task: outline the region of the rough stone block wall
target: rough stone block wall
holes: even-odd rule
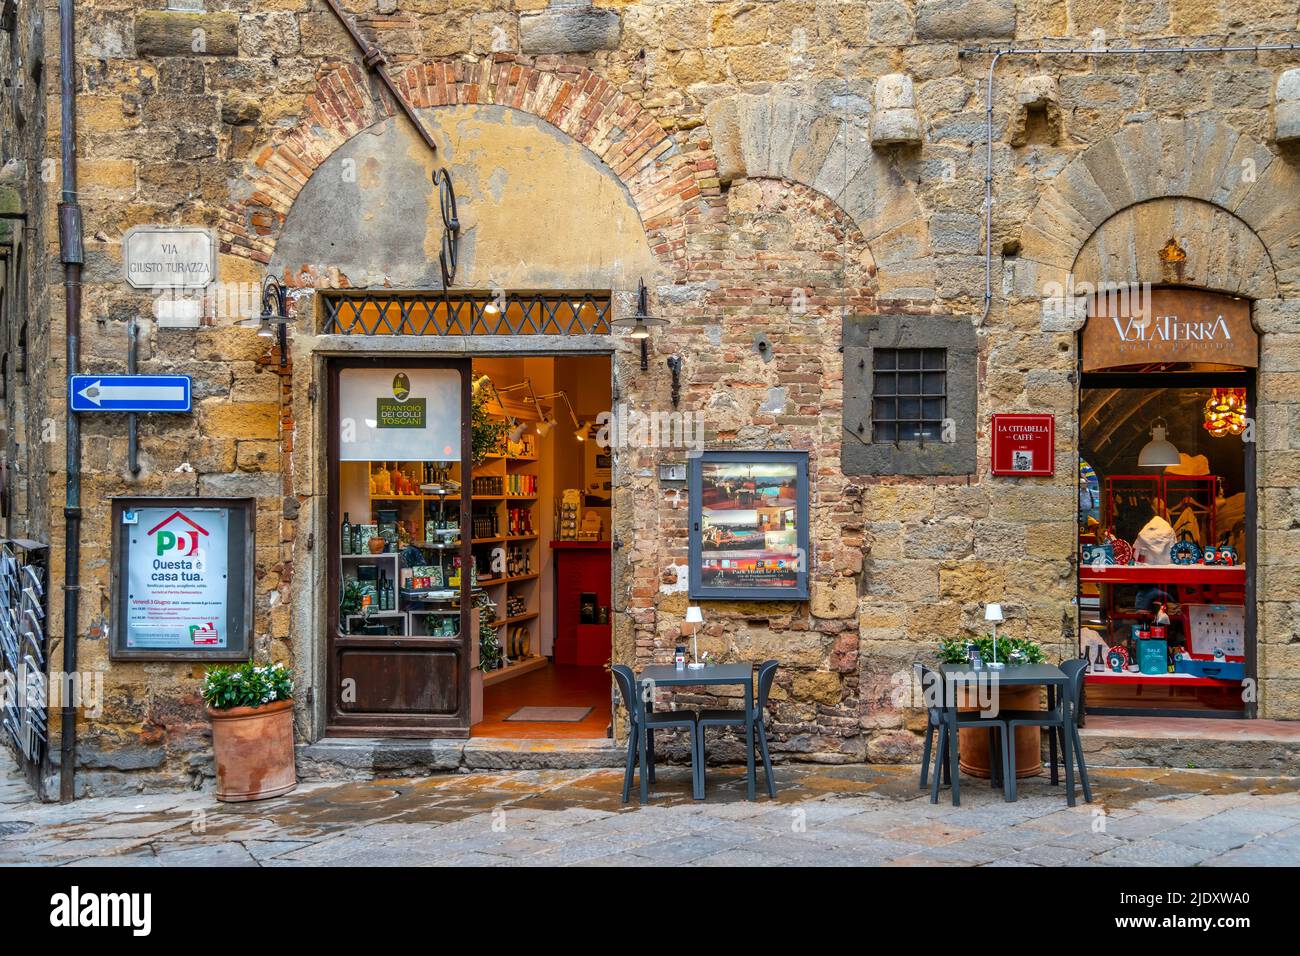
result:
[[[380,45],[400,86],[422,110],[488,104],[542,119],[623,184],[653,253],[652,304],[671,324],[655,336],[649,372],[621,342],[617,368],[627,402],[670,409],[667,353],[684,357],[683,407],[705,412],[710,443],[809,450],[813,475],[814,599],[806,605],[710,604],[704,642],[735,658],[783,660],[773,708],[777,751],[813,761],[900,760],[916,753],[915,714],[896,703],[910,661],[931,655],[937,638],[983,629],[982,603],[1000,596],[1011,633],[1033,635],[1061,655],[1073,648],[1077,321],[1043,303],[1044,285],[1067,275],[1087,242],[1115,214],[1133,207],[1132,237],[1163,229],[1158,196],[1182,195],[1219,208],[1238,235],[1256,234],[1269,255],[1218,263],[1202,248],[1213,281],[1251,290],[1265,347],[1260,386],[1261,705],[1264,716],[1300,717],[1300,575],[1298,340],[1294,151],[1273,144],[1278,76],[1297,65],[1294,52],[1009,58],[1000,63],[994,105],[993,308],[980,330],[979,466],[968,478],[847,478],[841,471],[841,309],[981,316],[986,56],[961,53],[982,42],[1185,45],[1298,41],[1295,6],[1260,0],[1208,5],[1039,0],[775,0],[768,2],[347,0],[362,35]],[[334,150],[395,114],[328,7],[314,0],[227,0],[196,14],[94,0],[77,5],[80,164],[86,224],[85,368],[123,370],[126,321],[152,312],[152,299],[121,282],[121,237],[134,224],[207,225],[221,237],[220,281],[257,286],[296,197]],[[342,283],[322,264],[284,277],[298,287],[293,366],[285,377],[264,341],[226,312],[198,332],[150,328],[141,345],[141,371],[182,371],[195,375],[196,413],[142,424],[140,478],[126,474],[124,424],[95,418],[87,423],[81,661],[104,676],[104,712],[81,722],[86,789],[196,782],[210,771],[196,666],[108,662],[108,498],[126,494],[237,494],[257,497],[255,654],[292,663],[305,687],[325,637],[299,609],[310,604],[325,528],[313,525],[323,491],[311,454],[316,431],[313,289]],[[615,533],[620,537],[615,657],[637,664],[667,655],[678,636],[685,598],[686,498],[653,479],[657,450],[620,451]],[[46,448],[30,528],[61,542],[63,326],[54,231],[42,225],[35,238],[47,255],[31,279],[42,337],[31,345],[36,399],[58,423]],[[989,476],[988,414],[1047,410],[1057,414],[1056,478],[1014,482]],[[920,136],[872,138],[877,79],[910,86]],[[44,107],[33,118],[57,173],[57,18],[46,2]],[[58,175],[31,191],[39,225],[53,222]],[[520,225],[537,262],[548,259],[544,225]],[[299,701],[299,736],[320,735],[319,711]],[[1143,240],[1132,245],[1139,278],[1159,265]],[[757,330],[773,341],[769,363],[752,347]],[[464,274],[488,274],[467,248]]]

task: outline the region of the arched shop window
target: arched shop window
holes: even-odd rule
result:
[[[1087,712],[1129,716],[1254,716],[1253,695],[1246,692],[1255,675],[1255,433],[1253,421],[1259,340],[1251,325],[1249,301],[1202,290],[1162,287],[1129,296],[1097,299],[1082,333],[1079,423],[1079,563],[1080,654],[1090,659],[1086,696]]]

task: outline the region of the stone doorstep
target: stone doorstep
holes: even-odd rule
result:
[[[1112,766],[1231,769],[1293,772],[1300,760],[1300,721],[1191,718],[1152,718],[1093,716],[1087,718],[1080,732],[1086,759],[1090,766]]]
[[[438,772],[498,770],[586,769],[621,766],[626,753],[607,739],[511,739],[477,738],[433,739],[397,738],[324,738],[316,742],[296,745],[299,779],[303,781],[392,776],[418,776]]]

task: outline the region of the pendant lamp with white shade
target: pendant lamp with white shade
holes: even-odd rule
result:
[[[1163,418],[1158,418],[1152,423],[1151,432],[1151,440],[1143,446],[1139,453],[1138,462],[1139,467],[1162,467],[1175,466],[1181,464],[1181,458],[1178,449],[1166,438],[1167,424]]]

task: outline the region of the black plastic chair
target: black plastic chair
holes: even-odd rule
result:
[[[635,763],[639,762],[639,788],[640,802],[646,804],[649,798],[649,784],[655,782],[654,745],[654,729],[684,728],[690,730],[692,785],[692,794],[695,799],[703,799],[702,748],[702,736],[696,713],[692,711],[654,711],[645,707],[637,690],[638,683],[634,674],[626,665],[612,665],[612,670],[631,721],[622,795],[623,803],[628,801]]]
[[[947,689],[943,674],[915,661],[913,668],[926,699],[927,724],[923,754],[920,789],[925,790],[932,750],[934,754],[933,776],[930,780],[931,803],[937,803],[941,779],[944,784],[950,784],[953,774],[961,772],[959,767],[951,765],[949,758],[948,726],[945,717]],[[983,728],[988,730],[990,738],[991,774],[991,787],[1003,786],[1005,801],[1014,800],[1014,787],[1008,780],[1013,777],[1014,767],[1009,754],[1014,748],[1009,745],[1009,731],[1007,721],[1001,713],[994,717],[985,716],[979,711],[957,711],[957,728]],[[933,688],[938,692],[932,701],[928,692]],[[934,746],[936,729],[938,733],[937,750]]]
[[[1070,732],[1075,767],[1077,767],[1086,802],[1091,802],[1091,794],[1078,727],[1082,712],[1082,695],[1088,664],[1085,660],[1076,658],[1062,662],[1059,666],[1069,679],[1064,691],[1070,704],[1071,714],[1068,726],[1064,724],[1059,710],[1041,711],[1007,711],[1002,714],[1012,731],[1018,726],[1031,726],[1046,727],[1052,735],[1050,753],[1052,784],[1057,783],[1057,741],[1059,737],[1062,752],[1065,745],[1064,733]],[[1011,753],[1010,786],[1013,800],[1015,795],[1015,780],[1014,753]]]
[[[769,796],[775,798],[776,792],[763,716],[779,662],[773,659],[759,665],[757,681],[758,686],[751,716],[754,727],[754,738],[760,752]],[[747,722],[744,709],[708,709],[699,712],[700,737],[700,767],[701,787],[703,790],[705,773],[704,746],[704,728],[711,726],[727,726],[744,728]]]

